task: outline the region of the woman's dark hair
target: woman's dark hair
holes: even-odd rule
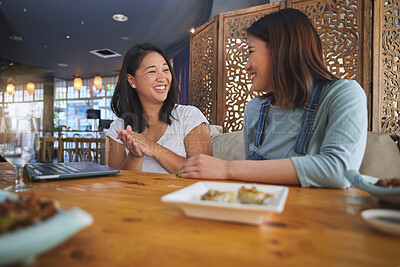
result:
[[[127,78],[127,74],[134,76],[144,57],[149,54],[155,52],[161,55],[165,60],[170,70],[172,78],[170,89],[159,114],[159,120],[171,125],[173,118],[171,114],[172,109],[174,108],[179,96],[179,89],[169,58],[162,49],[152,44],[144,43],[146,44],[137,44],[127,51],[123,61],[111,103],[111,108],[116,116],[123,119],[125,128],[129,125],[132,127],[133,131],[141,133],[148,125],[148,124],[142,110],[142,106],[136,90],[129,85]]]
[[[271,74],[270,78],[272,85],[274,95],[278,102],[286,104],[289,107],[302,107],[310,99],[313,87],[318,83],[338,80],[339,78],[329,72],[324,62],[321,40],[317,32],[306,15],[298,10],[288,8],[267,15],[254,22],[247,31],[248,35],[256,37],[264,41],[270,50],[271,56],[270,66]]]

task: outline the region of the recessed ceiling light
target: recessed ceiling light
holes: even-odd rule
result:
[[[61,67],[68,67],[68,64],[64,63],[59,63],[58,66]]]
[[[114,20],[120,22],[124,22],[128,20],[128,17],[122,14],[114,14],[112,17]]]
[[[9,39],[15,41],[22,41],[22,37],[18,36],[9,36]]]
[[[121,39],[127,41],[131,40],[131,37],[125,36],[123,37],[121,37]]]
[[[66,38],[69,39],[70,37],[71,36],[67,35]]]

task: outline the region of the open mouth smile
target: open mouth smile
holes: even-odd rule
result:
[[[162,93],[160,92],[165,92],[166,90],[166,85],[159,85],[161,86],[157,86],[153,87],[156,91]]]

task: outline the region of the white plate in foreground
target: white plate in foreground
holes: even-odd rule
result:
[[[371,209],[367,210],[361,211],[361,215],[366,221],[369,225],[381,231],[389,234],[394,235],[400,236],[400,211],[395,210],[383,209]]]
[[[198,182],[174,192],[166,195],[161,198],[162,201],[178,205],[184,212],[188,216],[193,217],[250,224],[259,225],[264,221],[264,216],[272,212],[279,213],[283,211],[288,193],[289,189],[287,187],[279,186],[252,184],[217,182]],[[243,204],[236,200],[231,203],[222,203],[213,201],[201,200],[201,196],[211,189],[221,191],[237,191],[243,186],[250,189],[253,185],[261,192],[273,194],[274,198],[267,205]]]

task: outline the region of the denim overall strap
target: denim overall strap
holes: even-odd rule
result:
[[[266,100],[261,106],[259,116],[257,129],[254,141],[254,145],[257,147],[260,147],[265,124],[266,116],[272,101],[273,101],[274,97],[273,95],[266,99]]]
[[[273,101],[274,97],[273,95],[266,99],[266,100],[261,106],[258,121],[257,129],[254,141],[254,146],[256,147],[260,147],[265,124],[266,116],[272,101]],[[247,160],[263,160],[267,159],[264,156],[260,155],[254,151],[253,150],[247,158]]]
[[[306,112],[302,126],[302,128],[297,138],[294,148],[294,152],[298,155],[306,155],[306,148],[311,132],[314,122],[316,114],[319,108],[319,102],[321,94],[323,87],[324,83],[317,84],[312,93],[311,99],[309,103],[305,108]]]

